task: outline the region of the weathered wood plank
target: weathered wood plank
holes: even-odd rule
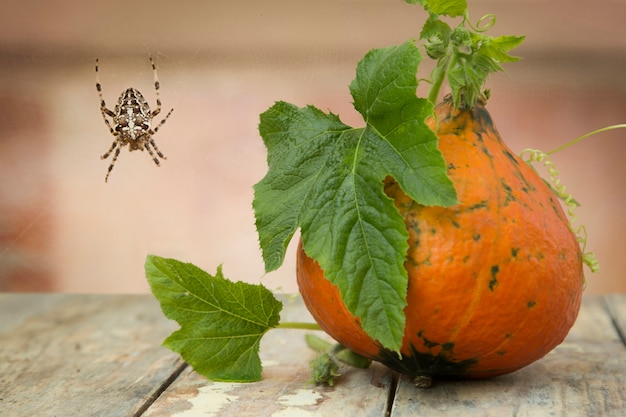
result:
[[[150,296],[110,296],[15,294],[0,294],[0,301],[0,387],[0,415],[7,417],[20,416],[132,416],[139,412],[151,397],[157,395],[161,386],[183,365],[178,356],[160,346],[161,342],[176,327],[164,318],[156,301]]]
[[[607,310],[606,297],[600,296],[583,297],[583,305],[576,321],[563,343],[582,342],[596,343],[599,342],[620,342],[620,338],[614,326],[613,321]]]
[[[614,324],[622,342],[626,346],[626,294],[612,294],[604,297],[607,307],[612,318]]]
[[[407,380],[403,378],[398,385],[391,416],[492,416],[496,417],[521,416],[626,416],[626,350],[614,329],[603,300],[597,297],[591,297],[584,300],[579,319],[564,343],[542,359],[517,372],[493,379],[474,381],[438,381],[432,389],[418,390]],[[619,308],[624,304],[622,297],[614,297]]]
[[[488,380],[439,382],[432,389],[418,391],[410,382],[403,379],[399,385],[391,417],[408,416],[492,416],[496,417],[521,416],[624,416],[626,404],[626,356],[622,350],[618,350],[616,343],[607,345],[592,344],[582,347],[570,346],[557,349],[543,359],[515,373]]]
[[[226,416],[249,417],[266,416],[278,417],[301,416],[355,416],[364,417],[385,416],[393,374],[377,363],[367,370],[349,369],[338,380],[333,388],[311,385],[308,362],[316,356],[304,343],[304,331],[276,329],[271,331],[263,338],[260,353],[264,368],[263,380],[255,383],[235,384],[210,382],[188,368],[145,413],[145,417]],[[283,321],[312,321],[301,300],[297,298],[285,303]]]
[[[48,294],[45,296],[39,295],[0,293],[0,316],[3,320],[0,321],[0,333],[7,333],[22,325],[26,319],[43,314],[57,304],[67,300],[74,296],[66,294]]]
[[[332,389],[309,385],[308,361],[316,355],[305,346],[303,331],[273,330],[263,340],[261,354],[264,364],[264,380],[253,384],[227,384],[210,382],[187,368],[151,406],[151,402],[183,367],[177,355],[159,346],[162,341],[177,325],[165,319],[152,296],[109,296],[0,294],[0,415],[9,417],[29,415],[44,416],[78,415],[101,416],[252,416],[383,416],[388,408],[389,392],[395,385],[391,372],[377,364],[367,370],[349,369]],[[587,297],[577,323],[564,343],[540,361],[513,374],[482,381],[439,381],[431,390],[417,390],[406,379],[400,379],[396,392],[391,416],[524,416],[626,415],[626,348],[615,327],[620,328],[623,337],[626,320],[626,295],[613,295],[603,298]],[[298,297],[285,305],[284,320],[296,321],[312,320]]]

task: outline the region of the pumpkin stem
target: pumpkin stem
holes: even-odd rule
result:
[[[438,104],[438,100],[440,92],[447,75],[449,69],[453,67],[456,63],[455,55],[451,55],[453,56],[449,60],[448,65],[444,67],[438,67],[433,70],[433,74],[432,83],[428,93],[428,100],[434,105]]]
[[[438,96],[446,79],[453,99],[455,109],[462,108],[472,109],[478,102],[483,102],[487,99],[484,87],[489,74],[503,70],[501,64],[505,62],[513,62],[519,59],[507,53],[523,42],[524,36],[506,36],[492,37],[485,33],[495,25],[496,19],[494,14],[485,15],[474,24],[470,20],[467,7],[463,14],[454,14],[450,16],[461,16],[462,20],[457,26],[453,28],[439,18],[438,14],[426,7],[430,15],[428,20],[422,29],[420,39],[424,41],[424,48],[428,56],[437,62],[431,73],[431,86],[427,97],[434,105],[438,104]]]
[[[526,149],[521,152],[521,157],[524,158],[524,154],[528,154],[528,158],[524,160],[532,167],[532,162],[537,162],[542,164],[548,171],[550,182],[546,182],[554,192],[557,197],[562,200],[567,208],[567,213],[570,218],[569,227],[575,235],[583,253],[583,261],[593,273],[599,271],[599,264],[592,252],[586,252],[587,235],[586,228],[582,225],[575,230],[573,224],[577,218],[575,210],[580,204],[574,199],[571,193],[566,192],[566,187],[563,185],[558,177],[559,173],[556,169],[554,164],[550,159],[547,153],[534,149]],[[566,147],[581,139],[569,143]],[[565,147],[562,147],[552,152],[553,153]]]

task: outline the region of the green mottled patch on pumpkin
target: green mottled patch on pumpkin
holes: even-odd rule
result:
[[[475,143],[477,143],[478,148],[491,160],[493,159],[493,156],[485,144],[484,141],[481,131],[475,129],[474,132],[473,132],[476,138]]]
[[[503,189],[505,193],[505,199],[503,203],[505,207],[506,206],[507,206],[512,202],[516,201],[516,197],[514,196],[512,188],[505,180],[506,179],[501,179],[501,184]]]
[[[532,300],[527,302],[527,306],[529,309],[535,307],[536,305],[536,301],[532,301]]]
[[[485,209],[489,208],[488,201],[484,200],[483,200],[466,208],[467,211],[472,211],[480,209]]]
[[[551,207],[554,212],[557,216],[557,217],[561,217],[562,216],[561,212],[561,208],[560,203],[551,196],[550,199]]]
[[[519,162],[516,156],[512,154],[509,150],[505,149],[504,148],[503,152],[506,157],[514,164],[518,166],[519,166]]]
[[[377,360],[393,370],[408,376],[411,378],[441,376],[452,376],[457,377],[468,373],[471,367],[478,363],[478,360],[474,358],[457,361],[453,359],[454,343],[450,342],[442,344],[439,344],[429,341],[429,352],[420,352],[412,344],[410,347],[410,355],[403,354],[399,357],[397,353],[381,348]],[[436,347],[439,352],[432,352]]]
[[[491,274],[491,278],[488,284],[489,285],[489,289],[493,292],[498,284],[497,276],[499,272],[499,266],[497,265],[493,265],[490,272]]]
[[[415,234],[415,238],[413,241],[413,247],[418,248],[420,245],[420,237],[422,233],[422,231],[419,225],[419,223],[412,219],[407,225],[407,228],[411,229],[414,233]]]
[[[517,169],[513,171],[513,175],[517,178],[524,184],[521,188],[524,192],[528,194],[532,193],[536,193],[537,191],[536,187],[530,182],[528,180],[522,172],[521,170]]]

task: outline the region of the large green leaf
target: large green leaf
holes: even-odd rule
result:
[[[266,331],[278,325],[280,319],[279,315],[282,305],[264,286],[230,281],[223,276],[220,267],[214,277],[192,264],[150,255],[146,259],[145,270],[152,292],[159,302],[165,316],[178,322],[181,328],[170,335],[164,342],[164,346],[180,354],[199,374],[216,381],[243,382],[257,381],[261,378],[261,362],[258,354],[260,340]]]
[[[425,118],[432,113],[432,105],[428,100],[416,98],[416,70],[422,57],[412,41],[403,45],[370,51],[358,65],[356,78],[349,87],[356,107],[365,120],[365,127],[356,129],[346,125],[335,115],[310,106],[302,108],[283,102],[277,103],[261,115],[260,131],[268,151],[268,173],[255,187],[254,210],[266,271],[274,270],[282,264],[287,246],[296,229],[300,226],[305,252],[319,262],[327,278],[339,287],[344,301],[351,312],[360,318],[365,331],[387,348],[398,351],[401,345],[405,320],[403,310],[406,305],[407,275],[403,265],[408,247],[408,235],[402,219],[392,202],[383,192],[383,179],[389,175],[395,178],[406,193],[421,204],[446,206],[457,202],[454,187],[447,176],[446,163],[437,148],[437,138],[425,124]]]

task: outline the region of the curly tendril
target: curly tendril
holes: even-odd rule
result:
[[[470,29],[477,33],[483,33],[488,31],[494,26],[496,22],[496,18],[495,14],[487,14],[483,16],[477,21],[475,25],[472,24],[467,10],[464,15],[464,22],[468,25]]]
[[[573,224],[577,218],[575,210],[579,204],[575,201],[571,194],[566,192],[566,188],[561,183],[558,177],[559,173],[554,167],[554,163],[550,160],[549,155],[553,154],[596,134],[616,129],[626,128],[626,124],[616,124],[592,131],[581,136],[549,152],[545,153],[539,150],[529,149],[522,150],[521,156],[523,160],[525,154],[528,154],[528,159],[524,160],[532,166],[531,162],[535,162],[542,163],[544,167],[548,170],[552,187],[557,195],[564,203],[567,208],[567,213],[570,218],[569,226],[575,235],[583,253],[583,261],[593,273],[599,270],[599,264],[595,258],[594,254],[590,252],[586,252],[587,232],[585,227],[581,225],[575,230]]]
[[[599,264],[592,252],[586,252],[587,234],[586,227],[582,225],[575,229],[573,223],[577,220],[577,216],[575,210],[579,205],[573,197],[571,193],[566,192],[566,188],[558,177],[559,173],[556,169],[554,164],[550,159],[547,153],[534,149],[529,148],[522,151],[521,156],[528,164],[532,166],[532,162],[540,163],[547,169],[551,186],[557,195],[564,203],[567,208],[567,213],[570,218],[569,227],[575,235],[577,241],[580,245],[583,253],[583,261],[593,273],[599,271]],[[527,160],[523,158],[526,153],[528,155]]]

